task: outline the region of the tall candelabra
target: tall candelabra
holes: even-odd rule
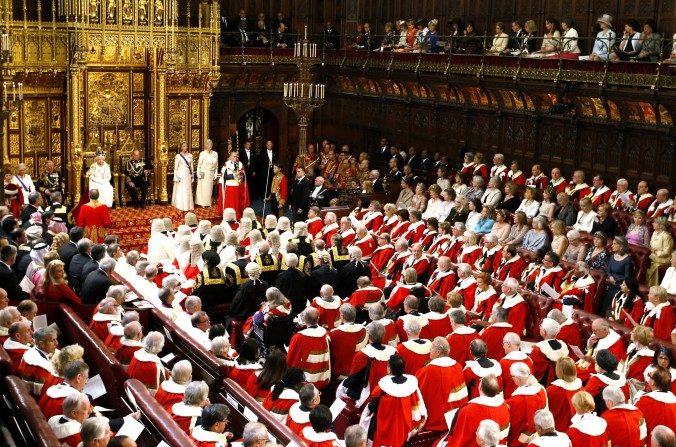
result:
[[[284,103],[290,108],[294,110],[298,117],[299,139],[299,155],[304,155],[307,144],[307,128],[309,124],[310,117],[314,110],[324,105],[325,101],[325,85],[312,82],[311,68],[318,63],[317,52],[317,44],[309,43],[307,26],[306,24],[303,40],[294,44],[294,55],[293,59],[299,70],[298,82],[290,83],[285,83],[283,89]]]
[[[12,111],[16,110],[23,99],[23,84],[20,82],[15,82],[8,77],[6,69],[11,57],[11,46],[10,37],[7,29],[3,27],[0,30],[0,81],[0,120],[0,177],[4,182],[5,172],[5,125]],[[4,185],[0,190],[0,205],[5,203]]]

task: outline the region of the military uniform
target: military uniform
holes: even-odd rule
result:
[[[56,171],[49,172],[45,171],[40,176],[38,183],[38,189],[44,197],[46,199],[47,203],[51,204],[50,196],[52,192],[61,192],[63,195],[63,184],[60,173]]]
[[[144,160],[141,159],[137,160],[129,159],[125,166],[125,186],[130,196],[134,206],[139,207],[143,207],[146,203],[146,197],[149,184],[145,171],[153,169],[152,164],[146,164]],[[137,187],[141,193],[141,201],[138,200]],[[131,182],[134,186],[130,185]]]

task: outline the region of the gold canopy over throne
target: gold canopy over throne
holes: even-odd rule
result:
[[[67,181],[67,191],[74,202],[78,202],[86,185],[84,176],[97,148],[102,148],[113,173],[116,201],[124,200],[124,165],[135,148],[154,166],[150,181],[149,198],[162,202],[168,202],[167,185],[168,163],[181,141],[188,141],[195,157],[208,137],[208,111],[211,92],[219,77],[218,56],[220,28],[220,6],[217,0],[0,0],[0,28],[9,32],[11,44],[11,58],[2,68],[3,81],[23,84],[24,100],[4,123],[3,162],[14,167],[22,161],[33,176],[39,176],[47,159],[52,159]]]

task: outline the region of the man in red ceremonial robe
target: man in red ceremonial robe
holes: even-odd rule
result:
[[[635,403],[636,407],[641,410],[646,420],[647,430],[651,433],[657,425],[664,425],[668,427],[676,427],[676,397],[670,390],[671,382],[671,376],[669,371],[661,367],[657,367],[648,377],[647,383],[652,391],[642,394]]]
[[[371,285],[371,282],[367,276],[363,276],[357,279],[357,285],[358,289],[351,294],[345,303],[351,305],[358,309],[364,309],[369,307],[374,304],[383,303],[384,297],[382,290],[377,287]]]
[[[230,412],[227,406],[223,404],[210,404],[203,409],[200,418],[200,425],[196,425],[192,430],[190,434],[191,439],[197,447],[225,447],[229,445],[229,441],[233,434],[225,431],[228,425],[228,416]]]
[[[465,263],[458,264],[457,272],[459,280],[458,284],[453,291],[459,293],[463,298],[463,304],[466,309],[472,309],[474,305],[475,295],[476,295],[477,283],[472,273],[471,266]]]
[[[532,361],[525,352],[520,350],[521,340],[517,333],[509,332],[503,337],[502,342],[503,349],[505,354],[501,360],[499,361],[501,369],[505,374],[505,378],[510,370],[511,365],[515,363],[524,363],[528,365],[532,373],[533,369],[533,365]],[[510,397],[512,393],[516,388],[516,384],[511,380],[505,380],[503,383],[503,394],[506,399]]]
[[[338,224],[336,215],[332,212],[327,212],[323,221],[318,217],[319,221],[313,221],[314,226],[313,230],[317,233],[310,233],[313,239],[320,239],[324,241],[326,247],[330,247],[333,245],[332,240],[333,236],[337,234],[342,234],[342,232],[339,233],[340,228]],[[354,238],[350,238],[350,234],[346,233],[343,239],[343,247],[347,247]],[[319,209],[317,207],[311,207],[310,209],[315,208]],[[309,218],[307,222],[311,222]],[[308,233],[310,229],[308,226]]]
[[[304,428],[311,426],[309,417],[312,410],[318,406],[320,402],[320,392],[312,383],[307,383],[298,390],[299,401],[293,404],[289,409],[285,424],[292,432],[300,436]]]
[[[551,251],[545,254],[543,258],[543,264],[535,278],[535,291],[537,292],[544,293],[541,288],[546,284],[548,285],[557,292],[561,291],[561,285],[566,272],[559,266],[560,257],[555,253]]]
[[[420,211],[415,210],[409,212],[409,224],[406,230],[401,236],[405,239],[411,244],[416,244],[420,242],[423,236],[424,231],[426,226],[424,221],[422,220],[422,216]]]
[[[327,246],[330,246],[330,238],[326,241],[323,230],[327,228],[332,224],[337,231],[337,225],[335,221],[336,218],[335,213],[329,212],[326,215],[323,222],[319,215],[320,211],[319,207],[315,206],[311,206],[308,210],[308,218],[306,221],[308,233],[312,239],[318,238],[324,239]],[[332,219],[330,218],[329,214],[333,214]]]
[[[111,223],[108,207],[104,204],[98,201],[99,195],[99,191],[95,189],[88,192],[90,200],[88,203],[81,206],[77,216],[77,225],[85,229],[85,237],[98,243],[103,243],[106,233],[105,228],[109,227]]]
[[[531,186],[537,189],[546,189],[549,182],[547,176],[543,173],[540,164],[534,164],[531,169],[532,176],[525,180],[525,186]]]
[[[536,411],[547,408],[547,397],[545,389],[540,385],[532,374],[529,365],[521,362],[511,364],[509,371],[512,380],[517,386],[510,396],[506,401],[510,410],[510,433],[508,439],[508,445],[511,447],[518,447],[525,446],[529,441],[530,437],[535,431],[534,422],[533,417]]]
[[[209,402],[208,395],[209,389],[204,381],[193,381],[186,386],[185,393],[182,401],[175,403],[171,408],[169,412],[172,418],[177,424],[186,434],[190,434],[191,430],[195,427],[197,420],[201,415],[203,409]]]
[[[164,344],[164,336],[158,332],[153,331],[148,333],[144,341],[144,347],[135,352],[127,370],[127,373],[130,378],[135,378],[148,387],[150,392],[154,394],[163,380],[166,380],[166,371],[157,354],[162,351]]]
[[[521,257],[513,245],[509,245],[502,250],[502,259],[499,266],[493,276],[497,279],[503,281],[509,277],[520,280],[521,276],[527,265],[526,261]]]
[[[411,375],[415,375],[421,367],[425,365],[429,359],[432,345],[430,340],[420,338],[421,325],[418,319],[411,318],[405,321],[403,326],[407,336],[407,340],[399,344],[396,348],[399,356],[401,356],[405,363],[405,368],[404,372]]]
[[[487,353],[488,357],[500,361],[505,355],[503,344],[503,339],[506,334],[513,331],[512,325],[507,322],[507,311],[500,307],[494,305],[489,322],[491,323],[480,332],[480,338],[487,344]]]
[[[24,202],[23,191],[21,187],[11,182],[12,174],[6,173],[5,178],[10,177],[10,182],[5,181],[4,187],[5,197],[5,205],[7,205],[11,213],[16,219],[20,219],[21,211],[21,207]]]
[[[388,263],[394,254],[394,248],[390,242],[390,237],[388,233],[378,234],[377,241],[378,246],[372,254],[369,265],[372,273],[371,277],[374,278],[380,277],[386,269]]]
[[[510,417],[509,408],[501,394],[501,387],[498,378],[494,375],[488,375],[481,379],[479,386],[479,397],[470,400],[468,404],[458,409],[453,416],[449,432],[435,443],[433,447],[480,447],[476,440],[476,432],[481,421],[488,419],[495,421],[500,429],[500,441],[506,440],[510,427]]]
[[[429,312],[423,315],[423,316],[428,322],[426,329],[426,338],[433,339],[440,336],[444,338],[453,331],[451,321],[449,316],[445,310],[446,301],[438,296],[432,296],[428,302]]]
[[[374,237],[369,233],[365,226],[360,224],[356,228],[356,235],[355,240],[353,244],[361,249],[362,253],[362,259],[369,260],[372,255],[377,247],[377,243]]]
[[[79,392],[71,395],[65,398],[63,404],[61,414],[55,415],[48,419],[48,424],[61,444],[59,445],[66,445],[70,447],[78,447],[81,443],[81,438],[80,434],[82,423],[89,417],[91,405],[88,396]]]
[[[486,357],[487,352],[485,343],[480,339],[477,338],[470,343],[470,352],[473,358],[465,362],[463,373],[468,390],[469,397],[474,398],[479,396],[479,391],[481,379],[489,375],[494,375],[499,382],[501,387],[503,382],[501,364],[497,361]]]
[[[327,407],[323,405],[319,405],[310,412],[309,419],[311,425],[303,428],[300,434],[301,438],[307,443],[308,447],[338,447],[342,446],[336,434],[331,431],[332,424],[333,420],[331,410]]]
[[[460,222],[456,222],[452,228],[451,231],[452,236],[450,242],[441,254],[448,257],[453,261],[457,260],[459,255],[461,252],[465,242],[464,237],[465,230],[466,228],[464,223]]]
[[[445,256],[440,256],[437,262],[437,268],[430,277],[427,287],[432,293],[439,295],[442,299],[446,299],[447,295],[456,287],[457,279],[456,275],[451,269],[451,259]]]
[[[403,272],[408,268],[412,268],[416,271],[418,280],[424,283],[427,283],[428,273],[430,262],[424,254],[424,250],[421,244],[415,242],[411,247],[411,254],[404,262],[402,269]]]
[[[117,310],[117,302],[112,298],[108,297],[103,299],[100,304],[97,312],[93,315],[89,325],[89,328],[97,335],[100,340],[105,340],[109,333],[109,326],[114,323],[117,324],[121,323],[121,317]]]
[[[377,385],[371,393],[371,399],[368,405],[368,410],[376,420],[376,426],[373,441],[373,446],[402,446],[410,436],[417,434],[426,422],[427,410],[418,386],[418,380],[413,376],[404,374],[405,362],[399,355],[393,355],[388,362],[388,375],[379,380]]]
[[[144,347],[142,340],[143,336],[142,325],[137,321],[133,321],[124,326],[124,335],[120,343],[120,347],[115,352],[115,356],[121,364],[125,367],[130,364],[136,352]]]
[[[556,362],[561,358],[568,356],[569,350],[565,342],[555,339],[561,329],[559,325],[555,320],[548,318],[544,318],[540,325],[540,334],[543,340],[535,344],[530,355],[533,365],[534,375],[540,383],[549,384],[556,379],[556,371],[555,373]]]
[[[40,396],[42,389],[42,385],[50,378],[54,375],[54,370],[52,360],[58,345],[56,330],[50,327],[37,329],[34,334],[35,346],[25,351],[18,368],[17,372],[30,388],[30,392],[35,396]]]
[[[221,211],[227,208],[231,208],[235,210],[237,221],[242,217],[242,211],[249,206],[249,194],[246,176],[243,164],[239,160],[239,153],[234,149],[230,154],[228,159],[221,170],[221,175],[218,199],[219,209]]]
[[[345,216],[340,218],[340,223],[338,231],[332,232],[331,237],[335,234],[339,234],[342,238],[343,242],[343,247],[347,247],[351,245],[355,241],[356,234],[353,228],[352,229],[352,224],[349,218]]]
[[[336,378],[345,377],[349,375],[354,358],[366,345],[368,341],[365,327],[359,324],[355,324],[356,314],[356,310],[351,304],[343,304],[340,308],[340,323],[337,327],[330,331],[330,342],[331,366],[332,377]]]
[[[446,337],[446,339],[451,347],[450,357],[456,361],[464,367],[466,361],[471,359],[470,346],[471,342],[479,338],[479,334],[473,328],[466,326],[466,318],[464,312],[458,309],[450,311],[450,318],[453,332]]]
[[[410,320],[417,320],[421,327],[421,331],[423,338],[429,338],[427,334],[428,330],[428,321],[419,311],[419,307],[420,301],[416,296],[410,295],[405,298],[403,306],[404,314],[397,319],[395,323],[395,328],[400,342],[403,342],[409,339],[404,327],[405,323]]]
[[[578,361],[578,376],[584,383],[588,380],[591,374],[595,372],[594,364],[597,353],[601,350],[605,349],[611,352],[617,360],[623,359],[626,354],[626,349],[625,344],[621,336],[611,328],[606,319],[598,318],[593,321],[591,326],[592,332],[592,336],[588,338],[586,356]]]
[[[598,174],[594,176],[592,182],[592,186],[590,190],[590,197],[593,206],[596,210],[600,204],[607,203],[610,199],[611,191],[604,183],[603,179],[601,175]]]
[[[528,308],[526,303],[522,296],[518,293],[519,285],[518,281],[513,278],[506,279],[501,286],[502,294],[497,304],[508,311],[507,322],[513,326],[513,331],[522,336],[525,334],[526,321],[528,317]]]
[[[11,324],[8,331],[9,337],[3,342],[3,347],[10,357],[11,359],[14,371],[18,374],[18,367],[24,354],[31,346],[33,342],[32,327],[30,322],[22,320]]]
[[[396,349],[390,345],[384,344],[385,329],[380,321],[374,321],[366,327],[369,343],[359,352],[354,357],[348,378],[343,381],[339,387],[338,393],[338,397],[349,397],[356,401],[356,404],[359,408],[366,400],[370,396],[371,390],[374,390],[380,379],[387,375],[387,363],[391,356],[397,353]],[[370,364],[368,371],[366,367]],[[365,387],[362,385],[366,383]]]
[[[499,269],[502,258],[502,247],[498,245],[498,241],[497,236],[489,234],[484,236],[483,241],[483,247],[479,258],[474,265],[477,270],[487,272],[492,275]]]
[[[88,380],[89,370],[88,365],[81,360],[77,360],[68,363],[65,368],[64,373],[64,382],[51,386],[39,397],[38,404],[45,418],[49,420],[52,416],[62,414],[63,410],[63,403],[66,397],[82,392]]]
[[[155,395],[157,402],[165,408],[169,413],[174,404],[183,401],[185,393],[186,385],[190,380],[192,375],[192,364],[187,360],[180,360],[172,367],[171,376],[169,379],[162,382]]]
[[[318,326],[319,318],[319,313],[317,309],[309,306],[304,312],[304,321],[307,328],[298,332],[293,336],[289,345],[287,360],[288,367],[296,367],[302,369],[306,374],[307,381],[313,384],[319,389],[325,387],[330,380],[331,376],[329,343],[327,330],[322,327]]]
[[[367,228],[372,234],[377,234],[383,224],[384,220],[384,216],[382,213],[382,207],[379,201],[374,201],[369,203],[368,212],[365,213],[361,221]]]
[[[418,282],[416,272],[413,268],[409,268],[404,271],[403,282],[398,282],[392,287],[385,288],[385,295],[387,298],[385,303],[388,308],[394,311],[399,310],[402,304],[408,296],[413,295],[421,299],[429,295],[429,292],[422,283]]]
[[[572,181],[565,189],[566,194],[568,194],[571,200],[577,202],[591,195],[591,189],[585,182],[585,175],[584,171],[580,170],[576,170],[573,174]]]
[[[317,309],[319,313],[318,325],[327,329],[328,330],[332,330],[336,325],[340,318],[340,314],[341,298],[334,294],[334,290],[332,286],[328,284],[325,284],[321,287],[319,296],[313,299],[310,304],[313,308]]]
[[[433,431],[444,431],[448,428],[445,419],[444,414],[453,409],[458,408],[466,404],[468,400],[468,396],[461,365],[449,357],[450,347],[447,341],[442,337],[438,337],[433,340],[430,352],[430,361],[418,371],[416,375],[421,393],[428,409],[428,418],[424,428]]]
[[[615,446],[630,447],[640,447],[646,445],[647,433],[647,428],[643,413],[638,408],[633,405],[626,403],[624,392],[620,389],[614,386],[608,386],[602,391],[604,401],[607,409],[601,416],[608,424],[611,429],[607,432],[611,445]]]

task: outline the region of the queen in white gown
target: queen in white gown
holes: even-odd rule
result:
[[[207,140],[205,150],[200,153],[197,166],[197,182],[195,198],[195,204],[199,206],[203,206],[207,207],[212,205],[212,197],[215,177],[218,169],[218,153],[212,150],[212,140]]]
[[[112,177],[110,167],[106,162],[103,154],[97,154],[95,161],[90,167],[88,172],[89,180],[89,190],[97,189],[99,193],[99,201],[108,207],[112,207],[114,199],[114,189],[110,182]]]
[[[181,152],[177,154],[175,158],[172,203],[173,206],[182,211],[189,211],[194,209],[194,202],[192,188],[192,183],[194,178],[192,154],[188,150],[188,145],[184,142],[181,146]]]

